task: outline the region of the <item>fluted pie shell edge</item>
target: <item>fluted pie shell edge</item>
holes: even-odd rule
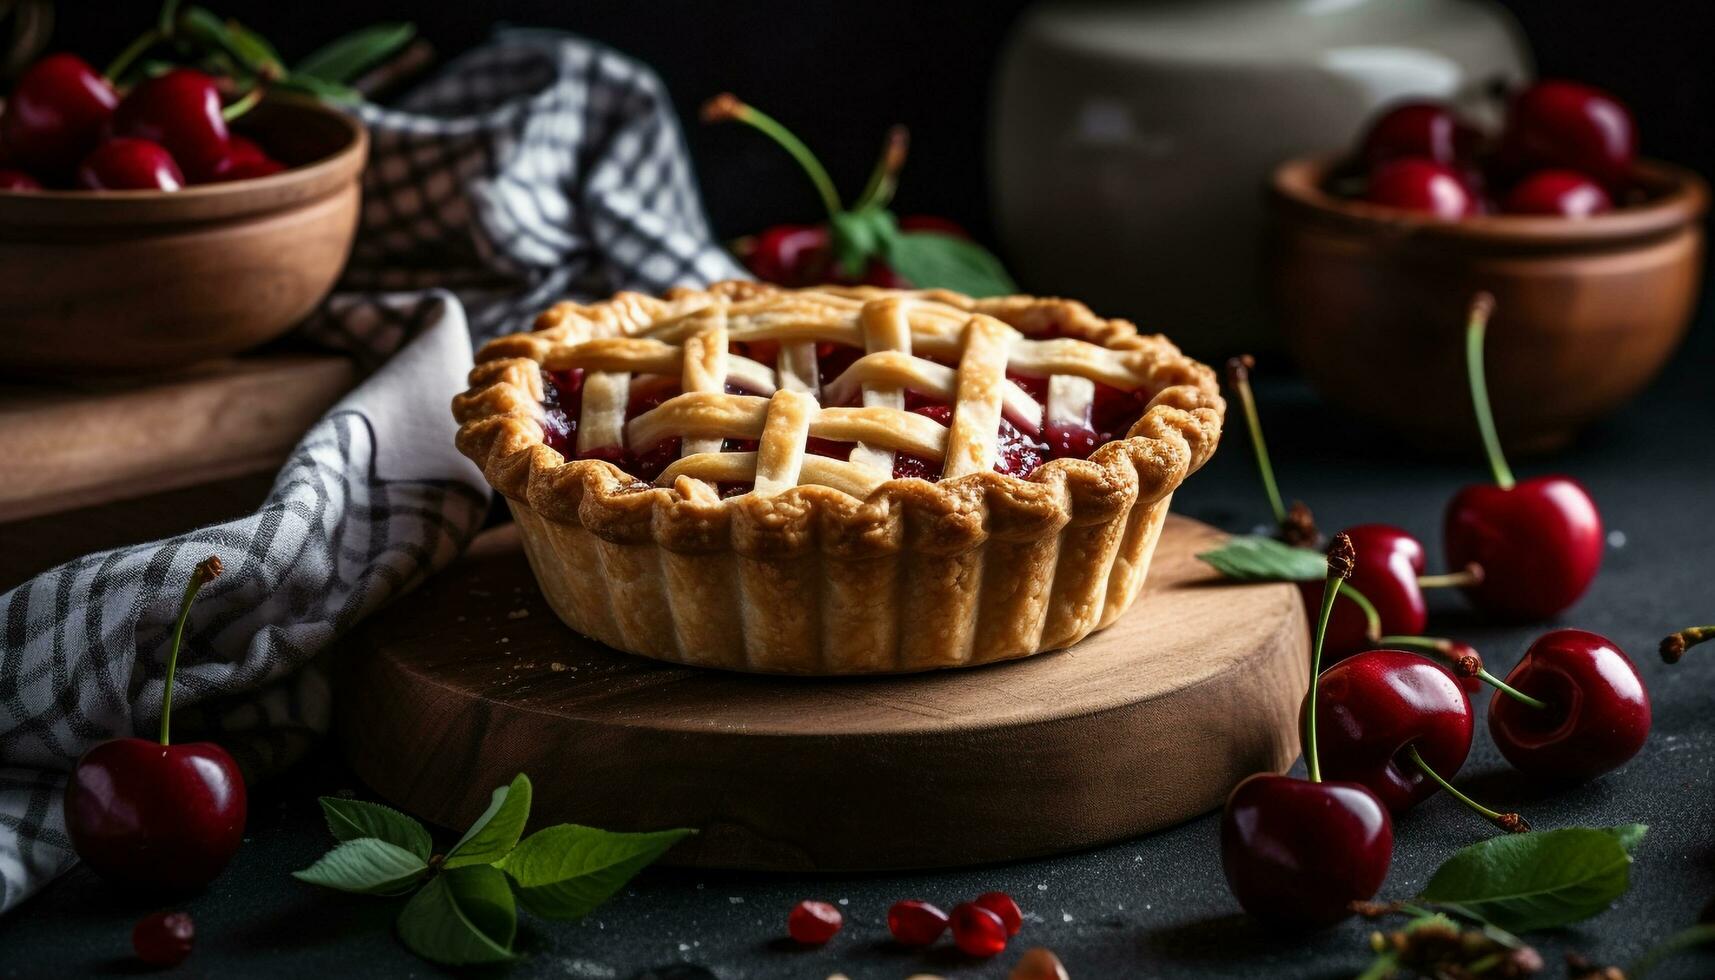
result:
[[[990,663],[1069,646],[1123,614],[1140,590],[1174,491],[1216,449],[1225,407],[1214,373],[1159,336],[1143,336],[1128,321],[1100,319],[1079,302],[1022,296],[976,299],[940,290],[904,292],[862,287],[820,287],[812,292],[861,300],[897,295],[995,317],[1028,335],[1055,324],[1064,335],[1146,355],[1153,399],[1125,437],[1098,447],[1088,459],[1052,459],[1024,479],[987,471],[944,480],[890,479],[863,499],[829,487],[804,484],[767,497],[751,493],[722,498],[701,482],[682,477],[669,486],[652,486],[599,459],[569,460],[543,442],[541,361],[555,345],[628,333],[710,305],[739,303],[794,292],[752,282],[723,282],[704,290],[674,289],[661,298],[627,292],[593,305],[560,304],[540,316],[533,331],[496,339],[479,350],[466,391],[453,399],[458,447],[509,502],[535,576],[553,610],[573,629],[617,649],[667,661],[743,671],[823,675],[907,672]]]

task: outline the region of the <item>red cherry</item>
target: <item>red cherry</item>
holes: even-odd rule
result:
[[[20,77],[5,108],[0,133],[12,158],[37,173],[67,173],[95,147],[120,100],[111,85],[91,65],[73,54],[53,54],[36,61]]]
[[[214,879],[227,864],[241,843],[246,817],[246,790],[241,776],[230,755],[214,743],[169,744],[172,684],[183,628],[198,587],[220,574],[220,561],[213,557],[198,565],[183,598],[168,663],[159,741],[125,738],[101,742],[84,753],[73,770],[64,799],[66,827],[76,853],[103,877],[129,886],[177,891],[197,889]]]
[[[979,896],[974,900],[975,904],[996,914],[1001,920],[1009,937],[1015,935],[1021,930],[1023,922],[1022,912],[1016,902],[1009,894],[999,891],[990,891]]]
[[[1402,529],[1384,524],[1366,524],[1350,528],[1345,531],[1356,552],[1356,564],[1349,584],[1377,609],[1382,634],[1415,635],[1423,632],[1427,622],[1427,608],[1418,579],[1425,569],[1425,552],[1420,542]],[[1368,618],[1357,602],[1341,599],[1334,604],[1324,644],[1324,662],[1337,662],[1376,645],[1368,633]],[[1325,586],[1323,580],[1298,583],[1307,607],[1312,612],[1311,630],[1316,627],[1315,614],[1320,608]]]
[[[281,172],[287,169],[284,164],[272,158],[253,141],[240,135],[231,135],[227,152],[216,165],[209,179],[213,182],[222,182],[263,177]]]
[[[1317,736],[1323,773],[1329,778],[1362,784],[1394,813],[1404,812],[1440,789],[1407,752],[1415,747],[1423,761],[1446,779],[1458,771],[1469,753],[1474,726],[1469,700],[1454,676],[1441,666],[1415,654],[1394,650],[1374,650],[1357,655],[1325,670],[1318,684]]]
[[[990,910],[971,902],[956,905],[951,914],[951,927],[956,947],[969,956],[987,958],[997,955],[1007,946],[1008,932],[1001,918]]]
[[[895,940],[903,945],[913,947],[925,947],[933,944],[948,927],[949,915],[933,904],[918,900],[903,900],[893,904],[887,914],[888,928]]]
[[[1468,596],[1482,608],[1505,616],[1529,619],[1546,619],[1571,606],[1586,590],[1598,570],[1602,557],[1603,529],[1600,514],[1585,489],[1567,476],[1549,476],[1516,481],[1504,457],[1488,400],[1483,361],[1484,337],[1494,302],[1491,295],[1481,292],[1472,302],[1467,328],[1467,367],[1474,410],[1495,483],[1465,486],[1450,502],[1444,522],[1445,549],[1449,563],[1481,571],[1479,579],[1464,587]]]
[[[1547,619],[1572,606],[1585,592],[1600,567],[1603,545],[1603,528],[1600,514],[1587,492],[1576,481],[1564,476],[1545,476],[1520,481],[1510,488],[1488,484],[1466,486],[1450,502],[1445,521],[1445,551],[1451,563],[1480,565],[1484,579],[1465,588],[1467,595],[1480,607],[1508,617],[1533,620]]]
[[[1594,87],[1563,80],[1542,80],[1530,86],[1514,98],[1500,142],[1500,156],[1503,166],[1516,173],[1549,168],[1580,171],[1611,187],[1620,186],[1628,175],[1636,157],[1636,133],[1630,111],[1612,95]]]
[[[1365,199],[1373,203],[1410,211],[1426,213],[1443,220],[1459,219],[1476,213],[1476,199],[1457,172],[1446,165],[1423,159],[1405,158],[1384,163],[1371,170]]]
[[[1460,121],[1449,107],[1440,103],[1416,102],[1396,106],[1376,119],[1361,141],[1359,158],[1369,168],[1390,160],[1413,157],[1451,166],[1472,154],[1481,135],[1476,129]]]
[[[791,287],[815,285],[821,281],[829,245],[829,231],[825,225],[779,225],[767,229],[753,238],[741,257],[750,272],[763,281]]]
[[[134,953],[144,964],[162,968],[175,966],[183,962],[192,952],[195,936],[194,922],[189,914],[181,912],[161,912],[143,918],[135,924],[132,935]]]
[[[826,902],[805,900],[798,903],[789,913],[787,927],[792,940],[805,945],[820,945],[826,943],[843,927],[843,917],[836,907]]]
[[[1351,914],[1350,902],[1372,898],[1381,887],[1391,862],[1393,839],[1391,820],[1385,806],[1365,785],[1346,782],[1315,782],[1261,772],[1242,781],[1228,797],[1222,821],[1222,864],[1230,889],[1245,910],[1259,920],[1274,926],[1320,928],[1339,922]]]
[[[1504,756],[1522,772],[1555,779],[1584,781],[1616,768],[1634,756],[1646,741],[1651,722],[1650,698],[1632,662],[1618,646],[1602,636],[1582,630],[1564,629],[1550,632],[1537,639],[1505,679],[1511,687],[1544,703],[1541,709],[1499,693],[1491,699],[1489,718],[1491,735]]]
[[[221,98],[214,78],[193,69],[177,68],[140,83],[120,104],[114,115],[113,128],[116,135],[137,137],[159,143],[166,148],[194,183],[212,178],[229,149],[229,132],[223,115]]]
[[[907,232],[931,232],[968,240],[971,236],[968,231],[956,222],[946,218],[930,215],[913,214],[901,216],[898,221],[899,230]]]
[[[42,184],[31,175],[21,171],[10,169],[0,169],[0,190],[15,191],[30,191],[42,189]]]
[[[1502,204],[1502,209],[1510,213],[1547,215],[1582,218],[1612,210],[1612,202],[1607,192],[1597,183],[1583,174],[1566,170],[1544,170],[1532,174],[1517,184],[1506,196]]]
[[[184,177],[172,156],[159,144],[143,139],[119,137],[106,141],[84,160],[78,171],[77,180],[79,187],[90,190],[149,190],[176,191],[184,187]]]

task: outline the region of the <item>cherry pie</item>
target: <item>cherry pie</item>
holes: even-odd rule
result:
[[[468,390],[454,400],[459,445],[510,503],[535,574],[552,607],[572,628],[622,650],[671,661],[740,670],[824,675],[908,671],[979,664],[1065,647],[1117,619],[1138,594],[1173,492],[1216,448],[1224,406],[1213,373],[1160,337],[1139,336],[1129,322],[1100,320],[1079,303],[1019,296],[978,300],[947,292],[834,287],[790,290],[745,281],[653,297],[626,292],[593,306],[562,304],[539,316],[535,331],[493,340],[479,352]]]

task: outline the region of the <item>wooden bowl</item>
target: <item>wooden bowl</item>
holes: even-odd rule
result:
[[[270,177],[191,187],[178,191],[0,193],[0,372],[29,376],[155,371],[240,351],[281,335],[311,312],[331,289],[346,260],[356,231],[367,136],[361,124],[346,114],[311,101],[269,99],[243,118],[239,127],[291,168]]]
[[[1318,391],[1333,404],[1396,429],[1419,447],[1446,451],[1479,445],[1465,374],[1462,341],[1468,304],[1478,290],[1489,290],[1498,300],[1486,341],[1488,383],[1502,440],[1518,452],[1544,452],[1563,446],[1585,425],[1637,394],[1661,369],[1685,334],[1699,290],[1708,188],[1695,173],[1661,162],[1640,162],[1636,174],[1645,202],[1581,220],[1494,214],[1451,223],[1330,195],[1322,189],[1333,158],[1289,160],[1274,172],[1270,186],[1269,285],[1273,310],[1287,346]]]

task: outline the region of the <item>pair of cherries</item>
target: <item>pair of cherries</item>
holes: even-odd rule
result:
[[[141,82],[122,98],[109,81],[78,56],[62,53],[41,58],[21,75],[0,122],[1,189],[30,190],[69,184],[87,190],[179,190],[188,183],[217,182],[265,176],[285,169],[253,141],[229,132],[228,122],[252,106],[260,92],[225,107],[215,78],[194,69],[175,68]]]
[[[1612,210],[1614,198],[1625,190],[1636,155],[1636,133],[1630,111],[1614,97],[1594,87],[1563,80],[1545,80],[1527,87],[1512,100],[1500,138],[1491,145],[1482,133],[1441,103],[1415,102],[1397,106],[1376,119],[1362,138],[1356,162],[1367,171],[1363,197],[1370,202],[1453,220],[1497,209],[1506,213],[1578,218]]]

